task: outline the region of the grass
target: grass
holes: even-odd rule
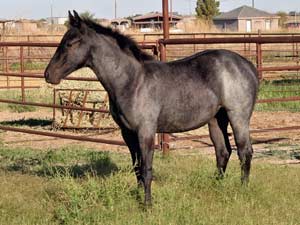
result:
[[[25,90],[25,98],[27,102],[38,102],[51,104],[53,100],[53,95],[51,90],[47,88],[42,88],[40,89],[31,89]],[[19,112],[17,113],[26,112],[32,112],[37,110],[37,107],[33,106],[20,105],[14,104],[1,103],[0,106],[0,111],[4,111],[8,109],[11,112]],[[1,99],[5,99],[21,101],[21,90],[0,90],[0,97]]]
[[[48,62],[38,62],[26,61],[24,64],[24,69],[27,70],[44,70],[48,64]],[[21,64],[19,62],[15,62],[15,63],[10,64],[10,66],[9,70],[12,71],[20,71],[21,67]]]
[[[32,106],[22,105],[8,104],[8,106],[7,106],[10,112],[15,112],[19,113],[26,112],[32,112],[36,111],[36,107]]]
[[[264,81],[260,84],[260,89],[258,99],[285,98],[295,96],[300,96],[299,80],[287,79],[282,79],[284,80]],[[300,101],[286,101],[284,102],[278,102],[264,103],[256,104],[256,105],[255,109],[259,111],[283,111],[298,112],[300,109]]]
[[[300,202],[299,203],[300,191],[299,167],[273,165],[254,161],[250,184],[247,188],[240,185],[240,175],[239,164],[236,159],[231,160],[226,178],[220,181],[215,179],[215,161],[199,154],[183,155],[174,151],[169,158],[164,158],[157,152],[154,159],[153,204],[152,208],[145,209],[142,204],[143,195],[141,190],[137,189],[134,175],[131,170],[130,155],[124,154],[98,152],[78,146],[58,149],[36,150],[25,148],[10,148],[2,146],[0,150],[0,224],[126,224],[250,224],[299,224]]]

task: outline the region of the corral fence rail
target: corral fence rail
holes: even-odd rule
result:
[[[21,85],[14,88],[20,88],[21,92],[21,100],[1,99],[0,100],[1,103],[15,104],[19,105],[28,106],[33,106],[49,108],[53,108],[53,114],[55,114],[55,109],[64,109],[81,111],[86,112],[92,112],[109,113],[109,111],[107,110],[91,108],[71,106],[65,105],[65,106],[56,104],[55,97],[57,91],[60,90],[53,89],[53,104],[42,103],[26,101],[26,97],[25,92],[26,88],[30,88],[25,86],[25,78],[44,79],[44,75],[42,73],[32,72],[34,73],[25,72],[24,66],[25,62],[24,52],[24,48],[31,47],[52,48],[56,48],[60,44],[56,42],[51,43],[39,42],[0,42],[0,47],[8,48],[11,47],[18,47],[19,51],[20,71],[18,72],[10,72],[6,69],[0,72],[0,77],[14,77],[21,78]],[[93,138],[84,136],[64,134],[55,132],[51,132],[41,131],[30,129],[19,128],[8,126],[4,126],[0,125],[0,129],[3,130],[31,134],[68,139],[83,141],[102,143],[107,144],[124,146],[125,145],[124,141],[116,140],[109,140],[98,138]],[[156,42],[143,42],[139,44],[140,48],[151,51],[154,56],[158,54]],[[69,77],[64,80],[99,82],[98,79],[89,77]],[[6,61],[6,65],[8,60],[5,56],[2,60]],[[154,146],[157,148],[160,146],[156,145]],[[12,88],[10,85],[8,88]]]
[[[161,39],[158,41],[149,41],[145,40],[139,44],[141,48],[151,51],[155,55],[166,55],[167,46],[180,45],[192,45],[203,44],[207,45],[214,44],[255,44],[256,48],[255,54],[256,64],[259,74],[259,78],[263,80],[263,72],[268,71],[300,71],[300,65],[277,66],[267,67],[263,66],[263,45],[284,43],[295,44],[295,52],[292,54],[299,57],[298,47],[297,46],[300,41],[300,35],[296,35],[273,36],[270,33],[270,36],[257,36],[253,37],[244,35],[243,37],[236,37],[192,38],[183,38]],[[31,58],[24,55],[24,49],[29,47],[50,48],[56,48],[59,44],[56,42],[47,43],[45,42],[0,42],[0,48],[6,48],[14,47],[19,48],[19,54],[20,72],[11,72],[7,70],[7,65],[0,73],[0,77],[17,77],[21,79],[21,83],[20,87],[22,96],[21,101],[4,99],[0,99],[0,103],[7,103],[41,107],[65,109],[83,111],[90,111],[108,113],[107,110],[96,109],[90,108],[69,106],[65,106],[54,104],[39,103],[26,101],[25,89],[30,87],[25,87],[25,78],[41,79],[45,78],[42,73],[34,72],[25,72],[25,60]],[[68,135],[59,133],[42,131],[4,126],[0,126],[0,129],[3,130],[33,134],[70,139],[120,145],[124,145],[124,141],[96,139],[75,135]],[[259,99],[258,102],[261,103],[287,101],[300,101],[300,96],[291,96],[287,98]],[[94,82],[99,80],[94,78],[78,77],[70,77],[65,80],[88,81]],[[257,132],[269,132],[280,129],[282,130],[297,129],[300,127],[291,127],[289,128],[283,128],[265,129]],[[4,64],[8,64],[8,59],[6,54],[0,60],[4,61]],[[171,141],[180,140],[180,138],[171,138]],[[156,147],[162,146],[160,137],[159,143]],[[48,60],[51,58],[41,57],[44,59]],[[39,58],[36,55],[35,58]],[[53,101],[55,104],[55,99]]]
[[[159,41],[160,53],[163,55],[162,58],[166,58],[166,52],[167,46],[181,45],[212,44],[256,44],[256,52],[255,56],[256,60],[256,65],[258,72],[258,76],[260,80],[263,80],[263,72],[268,71],[300,71],[299,60],[299,54],[298,45],[300,42],[300,35],[272,36],[268,36],[262,37],[259,33],[257,37],[246,36],[242,37],[233,37],[205,38],[178,38],[160,39]],[[293,44],[293,57],[297,57],[297,65],[289,66],[281,66],[263,67],[263,52],[262,45],[279,44],[287,44]],[[258,99],[256,103],[286,102],[293,101],[300,101],[300,96],[290,96],[282,98]],[[252,131],[252,133],[257,133],[279,131],[283,131],[299,129],[299,126],[295,126],[291,127],[285,127],[264,129]],[[192,139],[204,137],[209,137],[206,135],[201,136],[180,137],[172,138],[165,138],[169,141],[174,141]]]

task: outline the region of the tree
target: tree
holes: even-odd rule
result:
[[[84,11],[86,12],[80,13],[80,17],[84,19],[92,20],[92,21],[96,22],[96,19],[94,14],[88,11]],[[69,21],[66,21],[64,25],[68,27],[69,29]]]
[[[220,14],[219,10],[220,2],[216,0],[197,0],[197,5],[195,9],[196,12],[198,17],[204,20],[211,22],[214,16],[215,16]]]
[[[279,20],[279,25],[280,27],[284,27],[285,22],[287,22],[288,18],[288,14],[287,13],[283,11],[280,11],[276,13],[278,17],[279,16],[280,17]]]
[[[84,11],[86,12],[80,13],[80,17],[86,19],[92,20],[95,21],[96,19],[94,14],[88,11]]]
[[[133,21],[133,18],[139,16],[143,15],[141,14],[137,14],[130,16],[124,18],[129,20],[132,21]]]

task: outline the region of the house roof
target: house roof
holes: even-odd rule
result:
[[[0,23],[6,23],[14,21],[13,20],[0,19]]]
[[[143,14],[145,15],[137,16],[132,18],[134,22],[135,21],[149,19],[153,18],[162,17],[163,17],[162,13],[158,12],[150,12],[152,13]],[[176,19],[181,20],[182,18],[181,16],[175,15],[173,12],[172,16],[170,14],[169,17],[172,17],[174,19]]]
[[[115,18],[117,19],[113,19],[110,21],[111,23],[115,22],[122,23],[120,22],[125,22],[130,23],[130,20],[122,18]]]
[[[214,20],[225,20],[234,19],[249,18],[253,18],[257,17],[261,18],[272,17],[272,18],[277,17],[276,15],[251,7],[245,5],[238,8],[232,10],[228,12],[223,13],[218,16],[214,17]]]
[[[285,24],[289,24],[300,23],[300,19],[295,19],[297,20],[289,20],[283,23]]]

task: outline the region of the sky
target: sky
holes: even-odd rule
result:
[[[0,0],[0,19],[17,19],[21,18],[38,19],[50,17],[51,13],[50,6],[53,5],[53,16],[67,16],[67,11],[75,9],[79,12],[89,11],[94,14],[98,18],[105,18],[109,19],[114,18],[114,4],[115,0]],[[117,0],[117,17],[124,17],[137,14],[141,14],[153,11],[161,11],[162,7],[162,0]],[[274,13],[278,11],[295,11],[300,12],[300,0],[255,0],[255,8]],[[196,0],[172,0],[173,10],[185,15],[191,12],[194,13],[194,9],[196,4]],[[225,12],[243,5],[247,5],[251,6],[253,0],[220,0],[220,10]]]

